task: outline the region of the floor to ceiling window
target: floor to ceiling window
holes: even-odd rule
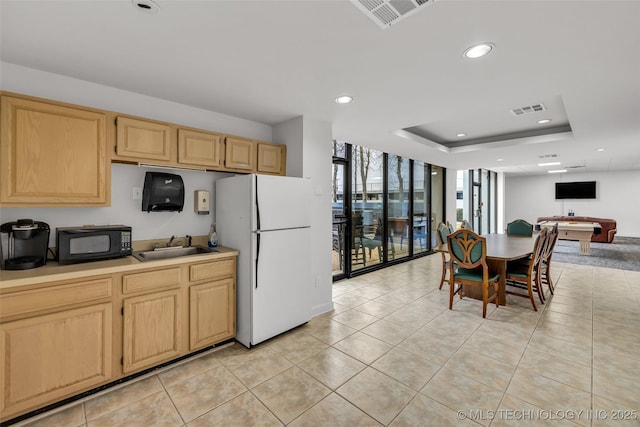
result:
[[[384,251],[383,244],[384,229],[383,214],[384,153],[361,146],[352,146],[352,167],[351,202],[352,210],[351,214],[352,248],[351,266],[353,271],[382,263]]]
[[[457,218],[459,227],[461,221],[468,220],[472,228],[478,234],[497,233],[497,173],[483,169],[472,169],[474,170],[458,171],[457,180]]]
[[[360,146],[333,141],[333,271],[335,280],[429,253],[433,248],[435,238],[432,231],[444,217],[444,168]]]

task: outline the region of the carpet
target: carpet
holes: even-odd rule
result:
[[[591,242],[590,256],[583,256],[579,255],[579,241],[558,240],[554,249],[552,260],[556,262],[596,266],[626,270],[640,271],[640,238],[615,236],[613,242],[609,243],[605,243]]]

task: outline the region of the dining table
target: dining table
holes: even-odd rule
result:
[[[491,234],[482,235],[486,240],[486,258],[488,267],[490,272],[499,274],[499,282],[498,301],[499,305],[506,305],[506,278],[507,262],[527,258],[532,255],[535,243],[536,235],[530,236],[515,236],[495,233]],[[464,295],[482,300],[482,290],[478,287],[469,286],[464,288]],[[448,245],[445,243],[434,248],[438,252],[448,252]]]

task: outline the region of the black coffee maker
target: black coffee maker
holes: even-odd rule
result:
[[[22,270],[35,268],[46,264],[49,240],[50,228],[48,224],[30,219],[20,219],[14,222],[5,223],[0,226],[0,268],[7,270]]]

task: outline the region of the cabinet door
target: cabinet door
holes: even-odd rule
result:
[[[281,175],[285,175],[285,145],[268,144],[264,143],[258,143],[257,158],[257,171],[260,173],[265,173]]]
[[[233,278],[228,278],[212,282],[196,285],[190,287],[190,351],[231,338],[235,335],[235,287]]]
[[[171,158],[171,147],[170,126],[165,124],[124,117],[117,117],[117,130],[116,151],[117,155],[131,157],[140,160],[160,160],[169,161]]]
[[[234,169],[249,172],[255,171],[255,142],[252,140],[235,137],[226,137],[225,162],[225,167],[228,169]]]
[[[152,366],[180,355],[181,339],[181,322],[180,289],[167,291],[124,299],[123,364],[123,372],[128,373]]]
[[[6,206],[108,206],[108,183],[110,172],[108,166],[106,136],[106,117],[104,113],[18,98],[3,96],[1,103],[0,150],[0,203]]]
[[[109,381],[111,377],[112,303],[105,303],[1,324],[1,350],[0,355],[3,380],[0,407],[3,417],[64,398]]]
[[[223,167],[224,155],[224,147],[221,135],[210,133],[178,129],[178,163],[192,165],[197,165],[215,168],[219,168]]]

